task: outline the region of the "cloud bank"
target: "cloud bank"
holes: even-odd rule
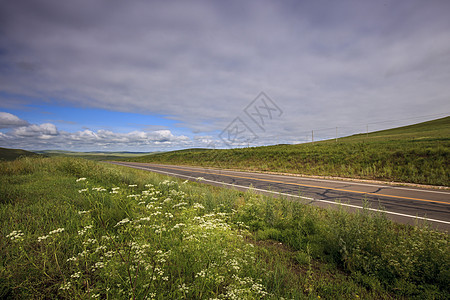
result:
[[[121,133],[105,130],[99,130],[95,132],[88,129],[82,131],[72,132],[62,131],[58,130],[54,124],[49,123],[39,124],[29,124],[15,116],[10,114],[0,112],[0,124],[4,124],[8,122],[10,129],[5,133],[0,133],[0,146],[12,148],[18,148],[32,150],[48,150],[50,149],[94,151],[98,150],[119,151],[140,151],[147,152],[159,150],[176,149],[192,146],[193,144],[192,140],[186,136],[182,135],[175,136],[170,130],[142,131],[134,131],[126,133]],[[23,121],[11,125],[10,119]]]

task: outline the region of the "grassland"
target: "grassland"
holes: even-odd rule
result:
[[[62,156],[66,156],[98,161],[113,160],[118,160],[126,158],[130,158],[139,157],[145,155],[150,155],[150,153],[134,152],[110,152],[112,151],[102,152],[98,151],[92,152],[77,152],[73,151],[55,150],[44,150],[35,152],[48,157]]]
[[[204,185],[197,182],[184,182],[157,174],[75,158],[55,157],[51,158],[25,158],[0,164],[0,298],[21,299],[85,299],[89,298],[116,299],[389,299],[407,298],[428,299],[448,299],[450,295],[450,240],[447,233],[436,232],[424,225],[414,227],[392,223],[381,214],[373,214],[367,211],[355,214],[340,210],[325,210],[291,201]]]
[[[450,158],[450,116],[441,119],[399,128],[341,138],[337,141],[333,140],[294,145],[281,145],[261,147],[215,150],[209,149],[198,149],[175,151],[128,159],[130,161],[176,164],[228,168],[244,170],[281,172],[310,175],[317,175],[345,177],[435,185],[449,186]]]
[[[31,156],[39,156],[36,153],[20,149],[14,149],[4,148],[0,147],[0,161],[12,161],[20,157]]]

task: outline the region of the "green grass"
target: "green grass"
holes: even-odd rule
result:
[[[29,156],[39,156],[36,153],[24,150],[19,149],[15,149],[3,148],[0,147],[0,161],[11,161],[16,159],[20,157]]]
[[[341,138],[336,142],[332,140],[313,143],[293,145],[282,145],[259,147],[215,150],[199,149],[175,151],[128,159],[130,161],[174,164],[239,169],[243,170],[283,172],[301,174],[345,177],[435,185],[449,186],[450,158],[450,116],[441,119],[399,128]]]
[[[139,157],[144,155],[144,153],[134,152],[77,152],[73,151],[55,150],[44,150],[35,152],[48,157],[62,156],[66,156],[80,158],[97,161],[118,160],[122,159],[127,158]],[[151,153],[146,153],[149,154]]]
[[[446,299],[450,296],[450,240],[448,234],[435,231],[424,225],[414,227],[393,223],[382,215],[367,212],[352,214],[344,210],[326,210],[281,198],[277,199],[248,192],[242,192],[204,185],[196,182],[184,182],[160,175],[81,159],[56,157],[52,158],[25,158],[0,164],[0,298],[21,299],[33,298],[84,299],[91,298],[114,299],[353,299],[391,299],[395,298]]]

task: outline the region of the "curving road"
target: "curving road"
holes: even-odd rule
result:
[[[426,220],[434,227],[441,230],[450,231],[450,190],[425,189],[347,181],[310,178],[305,177],[246,172],[194,167],[130,162],[108,162],[113,164],[136,168],[190,180],[196,180],[204,183],[245,190],[252,186],[257,192],[288,196],[303,202],[323,207],[335,207],[342,205],[352,210],[361,209],[364,205],[369,209],[375,211],[382,209],[388,217],[398,222],[412,224]]]

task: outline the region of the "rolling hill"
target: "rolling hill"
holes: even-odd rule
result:
[[[289,145],[279,145],[247,148],[225,149],[191,149],[161,153],[126,159],[130,161],[173,164],[227,168],[244,170],[280,172],[310,175],[316,175],[346,177],[449,186],[450,154],[450,116],[439,119],[398,128],[363,134],[359,134],[343,138],[312,143]]]
[[[42,154],[46,156],[66,156],[82,158],[90,160],[102,161],[103,160],[119,160],[125,158],[139,157],[145,155],[149,155],[149,152],[125,152],[127,151],[119,152],[98,151],[84,152],[80,152],[60,150],[42,150],[40,151],[34,151],[37,153]]]
[[[28,151],[19,149],[15,149],[3,148],[0,147],[0,160],[8,161],[12,161],[20,157],[25,156],[37,156],[40,155],[33,152]]]

